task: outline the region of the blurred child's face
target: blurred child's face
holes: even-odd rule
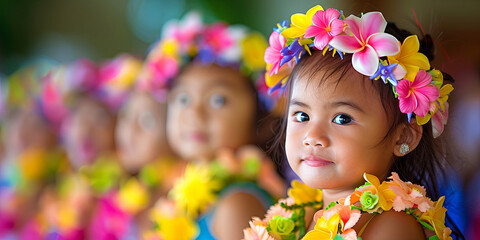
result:
[[[114,149],[114,133],[115,119],[109,111],[102,104],[90,99],[86,98],[81,100],[76,108],[66,121],[64,128],[66,149],[73,166],[77,168],[83,165],[93,163],[101,153],[111,153]]]
[[[286,134],[286,154],[291,167],[306,184],[315,188],[347,190],[357,187],[364,182],[363,177],[364,172],[375,175],[382,179],[387,178],[393,159],[394,142],[389,138],[382,142],[388,131],[389,127],[385,111],[378,95],[371,83],[364,81],[374,81],[362,79],[360,75],[351,69],[337,85],[339,74],[334,74],[323,83],[319,85],[319,78],[323,75],[322,70],[309,81],[308,76],[300,76],[294,79],[288,113],[288,118]]]
[[[125,169],[130,172],[138,172],[144,165],[158,157],[162,154],[166,154],[170,153],[168,144],[166,140],[165,128],[166,122],[166,103],[160,103],[147,93],[143,92],[136,92],[130,98],[125,106],[122,110],[118,118],[116,129],[116,136],[117,150],[119,154],[120,160]]]
[[[186,68],[182,74],[176,79],[176,83],[169,96],[167,120],[167,136],[173,150],[183,158],[188,160],[199,159],[206,160],[212,158],[216,151],[222,148],[229,148],[234,149],[253,142],[255,111],[255,95],[248,85],[247,79],[238,72],[232,69],[211,65],[192,64]]]
[[[4,136],[5,148],[6,151],[11,154],[18,154],[28,149],[47,149],[54,146],[55,140],[54,134],[50,131],[45,122],[33,109],[25,108],[27,109],[20,109],[14,113],[11,117],[7,119]]]

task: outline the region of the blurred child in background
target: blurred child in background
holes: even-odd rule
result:
[[[257,127],[260,119],[265,116],[267,111],[259,100],[255,80],[263,76],[263,69],[262,55],[266,45],[264,38],[242,26],[230,26],[219,22],[208,25],[202,23],[199,15],[191,12],[181,21],[172,21],[164,27],[163,37],[150,52],[146,66],[150,68],[158,85],[168,86],[167,136],[172,149],[184,161],[188,162],[183,176],[177,180],[173,188],[169,193],[169,200],[160,199],[151,214],[156,228],[144,236],[148,238],[160,237],[166,239],[241,239],[241,230],[246,225],[240,221],[265,212],[265,207],[272,200],[265,190],[274,195],[282,195],[284,186],[276,173],[274,165],[255,144],[263,144],[258,140]],[[262,175],[269,175],[269,182],[259,182],[257,176]],[[169,206],[176,206],[172,210]]]

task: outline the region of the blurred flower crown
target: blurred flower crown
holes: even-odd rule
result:
[[[231,67],[236,70],[251,78],[260,94],[260,99],[264,95],[268,95],[268,90],[266,86],[262,87],[261,85],[265,85],[264,76],[265,63],[263,60],[263,55],[267,47],[267,43],[265,39],[260,33],[249,30],[246,26],[238,25],[228,25],[222,22],[217,22],[210,24],[203,23],[200,14],[194,11],[189,13],[182,20],[174,20],[167,22],[163,28],[162,37],[152,46],[138,80],[140,89],[145,89],[161,97],[163,95],[173,79],[178,75],[182,67],[187,64],[193,62],[199,62],[206,65],[211,64],[216,64],[220,66]]]
[[[142,66],[142,61],[134,56],[127,54],[120,54],[119,56],[108,60],[99,65],[85,58],[77,59],[76,61],[63,65],[59,65],[52,67],[48,73],[42,78],[41,87],[37,97],[37,101],[44,115],[52,124],[57,125],[61,122],[68,113],[68,109],[72,106],[72,95],[79,93],[83,93],[104,104],[112,111],[116,112],[126,99],[131,90],[135,84],[135,80]]]
[[[270,93],[277,91],[284,92],[289,78],[294,67],[302,57],[307,53],[311,55],[312,50],[323,51],[324,56],[327,51],[333,51],[332,57],[337,53],[343,60],[343,55],[347,53],[353,54],[352,59],[353,68],[360,73],[376,80],[381,78],[385,84],[390,84],[395,96],[399,101],[400,112],[407,114],[409,122],[415,113],[417,125],[423,125],[432,119],[433,134],[436,138],[442,133],[448,117],[448,97],[453,88],[451,84],[443,84],[443,75],[439,70],[431,69],[428,58],[419,51],[420,44],[416,35],[409,36],[401,43],[393,36],[384,32],[387,24],[381,12],[370,12],[363,14],[359,17],[352,15],[345,18],[342,12],[332,8],[325,10],[318,5],[308,10],[306,14],[292,14],[290,24],[286,21],[277,24],[269,38],[270,46],[266,49],[264,58],[267,64],[266,82]]]

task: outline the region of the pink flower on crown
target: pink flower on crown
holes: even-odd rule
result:
[[[340,13],[338,10],[330,8],[325,11],[321,10],[317,11],[313,16],[312,21],[313,24],[309,26],[306,30],[304,37],[306,38],[315,37],[314,44],[317,49],[322,50],[330,41],[335,36],[343,32],[343,21],[339,19]]]
[[[433,137],[435,138],[441,135],[444,129],[444,125],[448,124],[447,123],[448,117],[448,109],[449,107],[448,102],[445,102],[444,105],[444,109],[440,109],[431,117],[432,121]]]
[[[149,62],[147,67],[149,68],[152,75],[151,82],[151,87],[161,87],[165,86],[168,80],[173,77],[178,73],[179,68],[177,60],[175,58],[164,56]]]
[[[272,67],[270,71],[270,77],[274,74],[278,74],[279,69],[281,60],[283,57],[281,53],[281,50],[285,47],[286,41],[285,37],[280,34],[279,32],[275,31],[270,35],[269,40],[269,42],[270,46],[266,49],[264,58],[266,63],[268,64],[272,64]]]
[[[424,70],[420,70],[417,74],[413,82],[409,81],[405,79],[398,82],[398,85],[396,86],[396,90],[398,94],[399,104],[401,112],[406,113],[414,113],[418,116],[424,117],[429,111],[434,112],[436,107],[434,103],[440,95],[439,90],[435,85],[431,84],[432,76]]]
[[[205,29],[204,34],[204,39],[203,39],[206,46],[212,50],[217,54],[230,47],[235,42],[231,38],[228,30],[228,26],[222,23],[215,23],[217,24],[213,24]]]
[[[363,15],[360,19],[352,14],[343,21],[347,24],[346,35],[339,35],[334,37],[329,44],[334,48],[345,53],[353,53],[352,62],[354,69],[364,75],[371,76],[376,72],[379,66],[379,57],[394,55],[400,51],[400,46],[398,40],[390,34],[384,33],[385,28],[387,23],[383,16],[380,12],[370,12]]]
[[[203,30],[203,26],[201,17],[198,12],[189,12],[183,19],[179,21],[170,21],[166,23],[163,32],[163,37],[167,39],[172,38],[179,42],[181,48],[186,52],[192,43],[193,44],[197,35]]]

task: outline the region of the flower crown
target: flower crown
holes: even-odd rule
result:
[[[352,59],[353,68],[360,73],[376,80],[381,78],[385,84],[390,84],[396,97],[399,101],[400,112],[407,114],[409,122],[415,113],[417,125],[422,125],[432,119],[434,137],[438,137],[442,133],[448,117],[448,97],[453,88],[451,84],[443,84],[443,75],[439,70],[431,69],[428,58],[423,54],[419,52],[419,41],[416,35],[409,36],[401,43],[393,36],[384,32],[387,24],[381,12],[368,12],[359,17],[352,15],[345,18],[342,12],[332,8],[325,10],[318,5],[308,10],[306,14],[292,14],[290,25],[286,21],[280,22],[269,37],[269,46],[265,52],[265,60],[267,64],[266,82],[270,93],[277,90],[284,91],[293,68],[306,53],[311,54],[311,50],[321,50],[324,54],[328,51],[333,51],[332,57],[336,53],[343,59],[344,54],[349,53],[353,54]]]
[[[174,78],[178,75],[182,67],[191,62],[199,62],[206,65],[214,63],[223,66],[231,67],[239,71],[248,76],[257,83],[259,82],[263,83],[265,64],[262,57],[267,45],[265,38],[258,32],[251,31],[244,26],[238,25],[229,26],[222,22],[217,22],[210,24],[203,24],[200,14],[196,12],[190,12],[181,20],[172,20],[164,25],[161,39],[155,43],[149,52],[145,63],[138,80],[140,89],[147,90],[156,95],[164,94],[166,89]],[[268,95],[267,91],[257,87],[260,94]]]

